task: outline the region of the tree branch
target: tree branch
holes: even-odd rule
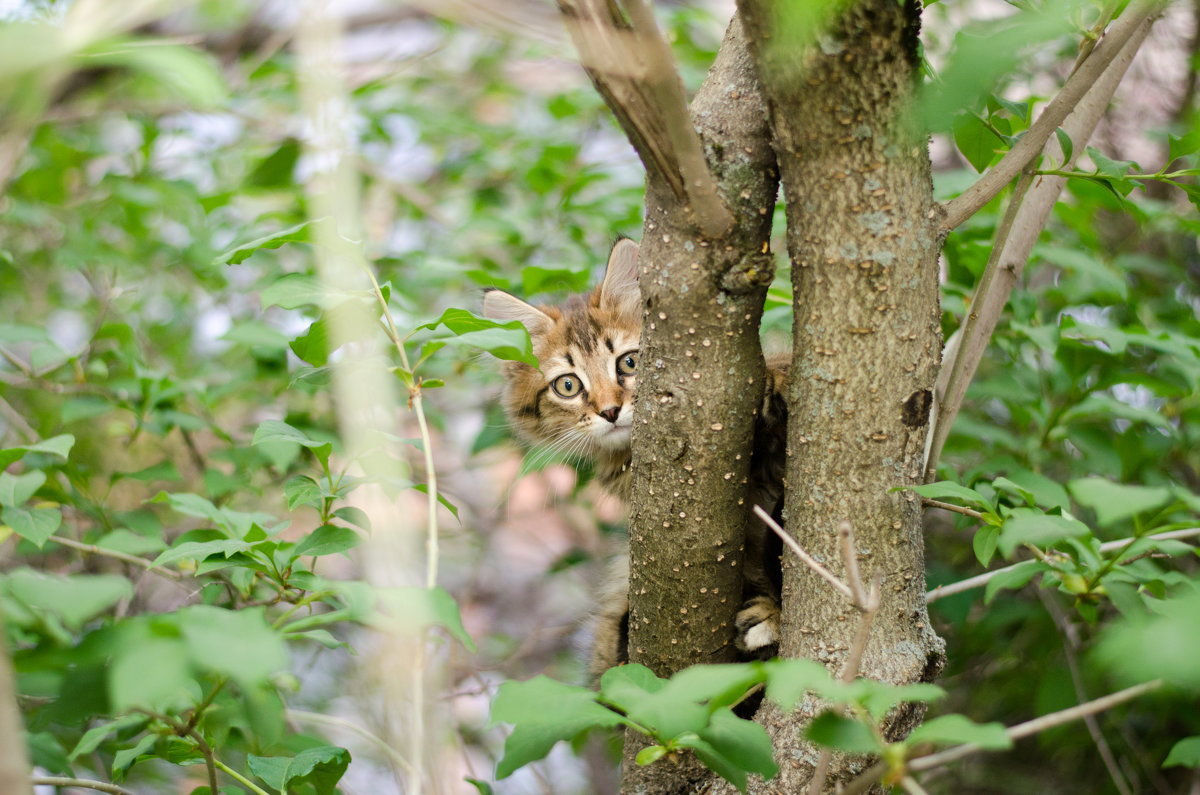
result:
[[[1137,685],[1074,707],[1051,713],[1008,728],[1005,733],[1014,741],[1101,712],[1156,690],[1164,685],[1161,679]],[[965,744],[912,760],[908,766],[909,770],[917,772],[938,767],[968,756],[988,750],[972,744]]]
[[[992,578],[1012,570],[1027,560],[947,585],[939,586],[927,592],[925,600],[927,604],[949,596],[986,585]],[[1144,536],[1140,538],[1159,540],[1178,540],[1200,536],[1200,526]],[[1100,547],[1100,553],[1115,551],[1139,539],[1132,537],[1103,543]]]
[[[115,550],[106,549],[76,541],[59,535],[52,535],[46,540],[68,547],[92,554],[108,557],[138,566],[165,578],[178,582],[184,578],[183,574],[156,565],[152,562],[142,558]]]
[[[972,216],[992,199],[1018,174],[1039,155],[1054,132],[1100,79],[1138,29],[1161,10],[1161,4],[1152,0],[1140,0],[1129,8],[1067,80],[1063,87],[1012,149],[977,182],[945,206],[946,214],[942,222],[942,232],[948,232]]]
[[[754,509],[755,514],[774,532],[793,553],[815,573],[827,582],[850,602],[855,603],[855,595],[851,588],[825,567],[814,559],[760,506],[756,505]]]
[[[134,795],[134,793],[117,785],[100,781],[65,777],[35,776],[29,780],[35,786],[50,786],[58,788],[64,787],[83,788],[90,789],[114,795]]]
[[[619,0],[558,0],[560,8],[585,70],[617,119],[642,160],[651,179],[664,181],[679,201],[686,203],[706,237],[723,238],[733,226],[733,217],[719,195],[705,157],[703,146],[689,116],[687,102],[672,54],[644,0],[625,0],[624,5],[629,21],[625,22]]]
[[[972,298],[969,311],[956,335],[958,344],[948,344],[935,390],[936,405],[925,462],[925,482],[934,481],[940,455],[966,392],[1001,315],[1066,181],[1062,178],[1025,176],[1019,183],[1000,228],[985,272]],[[1129,65],[1146,36],[1160,5],[1143,1],[1130,9],[1068,81],[1068,87],[1083,74],[1092,74],[1103,57],[1105,68],[1084,96],[1071,102],[1076,106],[1061,125],[1073,143],[1073,157],[1063,164],[1068,166],[1083,150]],[[1049,157],[1062,158],[1057,139],[1049,136],[1058,125],[1057,121],[1039,145]],[[1034,132],[1032,127],[1017,145],[1024,146]],[[1018,151],[1016,146],[989,175]],[[1066,85],[1051,106],[1066,94]],[[1119,39],[1124,47],[1118,51],[1113,45]],[[1033,158],[1027,158],[1020,164],[1027,167]],[[1006,185],[1016,171],[1004,178]],[[1049,106],[1037,123],[1050,112]]]

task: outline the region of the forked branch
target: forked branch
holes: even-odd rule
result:
[[[683,87],[669,47],[644,0],[559,0],[559,7],[585,70],[621,125],[644,164],[650,179],[663,181],[680,201],[688,205],[699,228],[709,237],[723,237],[733,226],[733,217],[719,195],[707,163],[700,138],[692,124]]]

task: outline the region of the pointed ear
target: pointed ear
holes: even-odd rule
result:
[[[548,331],[553,320],[539,309],[507,293],[497,289],[489,289],[484,294],[482,306],[483,317],[502,323],[516,320],[522,323],[531,335],[541,335]]]
[[[639,314],[641,300],[638,285],[638,244],[627,238],[621,238],[613,246],[610,253],[605,274],[599,289],[599,302],[602,307],[621,313]]]

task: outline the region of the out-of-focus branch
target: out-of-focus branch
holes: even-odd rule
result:
[[[1110,73],[1117,70],[1122,76],[1126,67],[1110,67],[1121,54],[1127,43],[1140,30],[1161,10],[1162,6],[1157,0],[1140,0],[1131,5],[1068,79],[1062,88],[1016,145],[976,183],[946,205],[942,228],[944,232],[950,231],[972,216],[992,199],[1015,177],[1038,156],[1064,120],[1085,102],[1085,96],[1100,97],[1095,87]],[[1077,141],[1077,151],[1084,148]],[[1107,106],[1108,97],[1100,105]]]
[[[623,10],[616,0],[559,0],[559,7],[585,70],[621,125],[644,164],[651,180],[662,180],[677,198],[687,203],[699,228],[709,237],[723,237],[732,227],[733,217],[718,194],[716,184],[710,172],[700,138],[692,124],[683,88],[670,49],[644,0],[625,0]]]
[[[925,467],[925,481],[935,480],[939,457],[965,394],[1012,291],[1019,280],[1034,245],[1064,185],[1065,178],[1045,176],[1035,179],[1029,174],[1020,182],[998,232],[989,262],[972,298],[955,346],[948,346],[935,391],[937,404]],[[1039,145],[1050,159],[1063,160],[1057,138],[1049,136],[1060,122],[1073,144],[1072,156],[1063,165],[1068,167],[1085,147],[1129,65],[1147,35],[1160,5],[1141,3],[1129,9],[1116,26],[1068,80],[1068,87],[1082,75],[1094,72],[1099,58],[1104,58],[1104,70],[1083,97],[1071,100],[1070,115],[1055,122]],[[1016,146],[984,179],[996,171],[1018,151]],[[1023,146],[1035,131],[1031,127],[1017,146]],[[1121,35],[1122,50],[1114,54],[1112,46]],[[1067,86],[1051,104],[1052,108],[1067,93]],[[1049,106],[1035,126],[1051,112]],[[1030,158],[1023,159],[1020,166],[1028,165]],[[1013,177],[1009,174],[1000,187]],[[980,186],[982,180],[967,192]]]

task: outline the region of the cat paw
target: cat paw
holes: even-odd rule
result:
[[[735,624],[738,634],[735,642],[740,651],[755,657],[765,659],[776,655],[779,636],[780,613],[778,605],[774,599],[766,596],[761,596],[750,599],[736,617]]]

